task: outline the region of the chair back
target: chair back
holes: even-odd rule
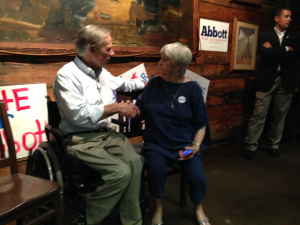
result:
[[[48,116],[48,121],[51,126],[57,128],[59,127],[59,123],[61,119],[59,112],[59,110],[56,102],[55,101],[51,101],[51,98],[48,96],[46,96],[47,100]]]
[[[67,177],[76,183],[80,184],[84,183],[90,183],[96,180],[98,181],[101,177],[96,171],[89,167],[84,164],[81,160],[67,154],[62,146],[63,146],[63,140],[67,134],[66,134],[58,128],[61,117],[60,116],[58,107],[56,102],[51,100],[51,98],[47,95],[48,119],[49,124],[45,125],[45,130],[48,141],[53,147],[54,152],[55,150],[57,159],[61,167],[63,173],[65,177]]]
[[[60,185],[57,183],[31,176],[26,175],[18,172],[17,162],[14,141],[4,100],[0,100],[0,110],[1,128],[3,128],[0,133],[0,152],[1,156],[0,161],[0,168],[10,167],[12,175],[7,175],[0,178],[0,189],[1,187],[0,196],[1,201],[0,208],[0,224],[25,224],[41,224],[45,222],[45,220],[52,220],[52,224],[62,225],[60,201],[59,200]],[[3,146],[5,141],[7,145],[7,149]]]
[[[9,167],[10,167],[11,172],[12,174],[16,174],[18,173],[18,169],[16,155],[13,136],[5,104],[4,100],[0,100],[0,117],[1,121],[0,126],[2,123],[1,129],[3,128],[0,133],[0,157],[1,155],[0,164],[0,168]],[[7,146],[6,150],[4,143],[2,142],[6,142]]]

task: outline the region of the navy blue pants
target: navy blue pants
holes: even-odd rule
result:
[[[147,172],[148,180],[148,184],[149,190],[152,196],[157,199],[162,199],[165,188],[165,184],[167,176],[167,169],[166,165],[167,159],[175,163],[178,162],[181,167],[186,175],[189,188],[188,187],[190,197],[193,204],[200,204],[202,201],[206,193],[206,176],[205,176],[201,161],[201,155],[200,151],[191,159],[183,161],[178,161],[178,152],[174,152],[166,150],[161,151],[146,149],[142,151],[148,167],[148,174]]]

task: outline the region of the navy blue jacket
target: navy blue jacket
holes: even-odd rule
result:
[[[281,74],[282,82],[287,93],[293,93],[296,85],[296,79],[295,62],[299,57],[300,52],[299,49],[299,38],[295,34],[288,30],[286,30],[285,34],[282,41],[282,44],[280,45],[279,39],[273,27],[272,29],[266,32],[260,34],[258,44],[258,51],[261,55],[260,63],[258,69],[255,82],[257,91],[266,92],[270,90],[273,85],[277,75],[278,68],[278,64],[280,64],[281,70]],[[266,48],[262,46],[266,42],[270,42],[273,48]],[[285,46],[289,46],[293,47],[293,51],[286,51]]]

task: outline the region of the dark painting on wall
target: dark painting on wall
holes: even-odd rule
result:
[[[262,4],[262,0],[231,0],[231,2],[240,4],[244,4],[249,5],[247,4],[252,5],[261,6]]]
[[[172,0],[0,0],[0,43],[22,43],[69,44],[73,44],[76,33],[83,26],[90,24],[98,24],[108,28],[111,32],[115,46],[130,47],[160,47],[167,43],[178,41],[186,42],[192,49],[193,45],[193,9],[194,1]]]

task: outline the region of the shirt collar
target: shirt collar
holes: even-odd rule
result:
[[[102,68],[100,68],[96,70],[94,70],[89,67],[88,67],[77,55],[73,61],[77,67],[81,70],[87,75],[95,79],[99,76],[102,70]]]
[[[274,29],[277,35],[281,37],[283,37],[286,31],[287,30],[281,31],[283,32],[279,31],[275,26]]]

